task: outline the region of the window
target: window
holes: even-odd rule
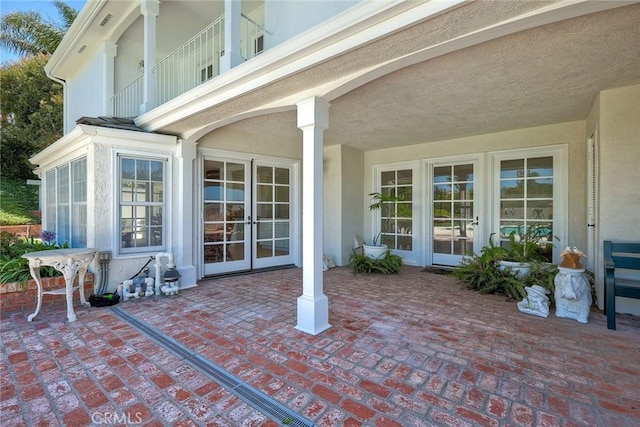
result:
[[[128,253],[152,251],[164,249],[165,197],[165,178],[166,160],[119,156],[119,228],[121,253]]]
[[[499,173],[500,189],[500,225],[499,233],[500,241],[503,246],[508,244],[510,234],[514,233],[516,238],[527,232],[531,232],[542,237],[544,243],[540,248],[541,253],[551,262],[552,255],[554,228],[554,156],[543,156],[501,160]]]
[[[49,170],[45,173],[45,217],[44,230],[56,232],[56,240],[58,244],[66,243],[71,247],[86,247],[87,241],[87,168],[86,157],[61,165],[56,168]]]
[[[412,251],[413,235],[413,170],[412,169],[400,170],[384,171],[380,172],[380,192],[390,196],[397,196],[398,201],[387,203],[381,208],[380,216],[381,243],[386,244],[389,249],[397,250]]]

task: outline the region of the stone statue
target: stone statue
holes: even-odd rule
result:
[[[546,294],[550,291],[538,285],[534,285],[530,287],[525,287],[525,291],[527,292],[527,296],[521,302],[517,303],[518,309],[522,312],[542,317],[548,317],[549,313],[549,299]]]
[[[579,262],[579,258],[586,256],[575,247],[572,249],[568,248],[560,254],[565,258],[559,267],[559,271],[554,280],[555,288],[556,316],[566,318],[574,319],[581,323],[588,323],[588,317],[592,301],[589,282],[585,274],[585,269]]]

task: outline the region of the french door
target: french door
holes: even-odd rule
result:
[[[290,162],[281,162],[257,161],[217,158],[205,158],[203,168],[203,222],[202,251],[204,270],[204,275],[218,274],[291,264],[295,263],[297,247],[293,231],[297,223],[295,211],[295,191],[296,177],[294,164]]]
[[[466,162],[462,163],[436,163],[431,165],[431,216],[431,264],[438,265],[454,266],[460,263],[464,255],[477,250],[478,216],[478,209],[476,185],[477,171],[477,164],[473,162]]]

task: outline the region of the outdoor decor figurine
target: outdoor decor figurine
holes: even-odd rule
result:
[[[546,294],[550,291],[538,285],[534,285],[530,287],[525,287],[525,291],[527,292],[527,296],[522,301],[517,303],[518,308],[521,312],[547,318],[549,314],[549,307],[550,301]]]
[[[559,255],[563,256],[563,260],[559,266],[559,272],[554,279],[555,289],[556,311],[556,316],[566,318],[574,319],[581,323],[588,323],[588,317],[592,301],[588,278],[584,275],[585,269],[578,259],[587,256],[575,247],[572,248],[568,247]]]

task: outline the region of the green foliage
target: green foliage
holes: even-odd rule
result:
[[[41,219],[34,216],[31,212],[38,209],[38,187],[34,185],[27,185],[25,179],[9,179],[0,175],[0,225],[20,225],[30,223],[39,223]]]
[[[509,234],[509,241],[505,255],[504,261],[522,262],[539,261],[544,261],[545,259],[541,253],[544,243],[543,243],[548,236],[542,233],[541,228],[534,225],[530,227],[523,233],[514,231]]]
[[[35,178],[28,158],[57,140],[62,136],[63,104],[63,94],[61,85],[47,78],[43,68],[49,57],[45,55],[37,55],[0,68],[0,85],[2,89],[1,95],[2,131],[0,138],[2,153],[0,164],[3,176],[14,178]]]
[[[473,254],[464,257],[460,265],[454,268],[453,275],[461,281],[466,289],[474,290],[484,294],[494,293],[505,294],[514,299],[520,299],[525,296],[524,285],[507,270],[501,270],[497,264],[504,257],[506,250],[500,246],[496,246],[490,239],[489,246],[483,247],[479,255]]]
[[[539,262],[530,262],[530,271],[528,275],[526,275],[520,279],[524,287],[530,287],[534,285],[541,286],[550,291],[549,298],[552,303],[555,303],[555,286],[554,281],[555,277],[559,271],[556,265]]]
[[[381,210],[382,227],[379,233],[373,238],[373,246],[377,246],[383,233],[390,233],[390,220],[397,208],[397,202],[403,200],[403,197],[399,197],[388,193],[378,192],[373,192],[368,195],[372,198],[372,202],[369,206],[369,211]]]
[[[350,264],[352,267],[354,273],[371,273],[394,274],[398,274],[403,264],[403,260],[400,256],[392,254],[388,249],[385,256],[375,259],[366,256],[362,253],[352,253],[350,260]]]
[[[70,27],[78,12],[73,8],[61,1],[52,2],[63,19],[63,26],[45,20],[40,13],[32,11],[19,11],[6,14],[0,20],[0,46],[24,56],[31,56],[39,54],[49,54],[53,53],[61,41],[66,31]]]
[[[6,232],[0,232],[0,283],[10,283],[15,282],[25,284],[31,277],[27,260],[21,257],[24,253],[49,250],[69,247],[66,243],[62,246],[43,243],[33,239],[22,239]],[[49,277],[58,276],[61,274],[52,267],[43,267],[40,271],[41,277]]]

